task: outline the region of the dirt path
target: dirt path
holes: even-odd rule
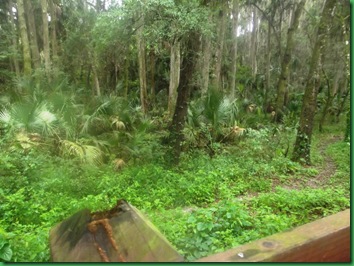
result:
[[[276,187],[280,186],[281,187],[290,190],[300,190],[306,188],[321,188],[325,187],[332,175],[334,175],[336,171],[336,166],[332,158],[327,154],[326,155],[326,150],[329,145],[339,141],[342,139],[341,136],[335,135],[325,139],[320,143],[318,147],[320,155],[322,156],[323,160],[319,165],[310,167],[318,170],[318,174],[314,176],[305,176],[301,178],[293,176],[294,178],[289,177],[288,182],[284,183],[277,179],[273,179],[272,190],[275,191]],[[258,196],[259,192],[254,192],[238,197],[240,199],[250,199]]]
[[[316,176],[310,177],[308,177],[298,182],[295,182],[289,186],[286,186],[286,188],[293,189],[299,189],[300,187],[317,188],[325,186],[325,185],[329,180],[332,175],[335,174],[336,168],[336,166],[332,158],[326,154],[326,150],[329,145],[334,143],[340,140],[342,138],[339,136],[331,136],[331,137],[327,139],[320,143],[318,148],[320,154],[323,158],[323,162],[316,168],[319,172]],[[302,183],[300,185],[299,182],[300,182]],[[306,181],[305,182],[301,182],[302,181]]]

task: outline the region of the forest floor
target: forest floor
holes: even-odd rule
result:
[[[327,154],[326,155],[326,150],[329,145],[339,141],[342,141],[342,136],[334,135],[327,139],[319,145],[319,151],[320,155],[324,158],[324,162],[317,166],[319,170],[319,173],[313,178],[308,180],[307,185],[310,187],[316,188],[321,187],[325,184],[327,183],[330,178],[336,171],[336,166],[333,159]]]
[[[290,156],[284,156],[284,151],[294,139],[292,133],[283,132],[279,139],[275,138],[271,130],[256,131],[239,143],[225,147],[225,150],[213,158],[200,151],[185,154],[179,168],[168,168],[157,162],[128,165],[118,172],[109,165],[95,166],[83,164],[63,158],[51,156],[40,149],[25,153],[17,145],[18,149],[10,152],[11,145],[4,143],[0,152],[0,175],[5,176],[0,181],[0,201],[4,202],[0,207],[0,238],[3,234],[13,249],[12,261],[17,262],[27,261],[46,262],[50,261],[50,250],[48,244],[49,230],[55,225],[83,209],[101,211],[116,204],[117,195],[142,211],[187,261],[191,261],[286,230],[299,226],[346,209],[350,207],[350,143],[344,142],[339,125],[333,125],[324,133],[316,133],[313,137],[311,156],[312,165],[305,167],[290,160]]]
[[[319,152],[317,152],[320,157],[320,161],[307,167],[317,169],[318,173],[316,175],[308,177],[308,176],[301,178],[301,179],[296,176],[287,180],[286,182],[282,181],[280,177],[273,177],[272,191],[275,191],[277,187],[281,187],[290,190],[300,190],[306,188],[317,189],[326,187],[330,179],[336,172],[337,168],[335,163],[333,159],[327,152],[327,148],[332,144],[339,142],[341,142],[343,137],[340,135],[326,135],[318,144],[317,148]],[[236,198],[244,200],[249,200],[258,196],[261,192],[252,192],[242,196]]]
[[[314,167],[318,170],[318,174],[314,176],[309,178],[303,179],[304,183],[299,185],[300,180],[294,182],[294,183],[290,184],[289,189],[297,189],[303,187],[316,188],[320,188],[325,186],[328,182],[331,176],[335,174],[336,170],[336,166],[332,158],[326,152],[328,146],[342,140],[342,136],[336,135],[329,136],[319,143],[318,147],[318,151],[319,155],[323,158],[323,161]]]

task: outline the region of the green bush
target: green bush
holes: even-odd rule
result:
[[[124,154],[128,158],[126,167],[117,171],[109,164],[97,166],[85,164],[74,158],[63,158],[54,155],[53,144],[46,141],[30,145],[15,136],[0,139],[0,234],[4,235],[7,242],[2,247],[11,247],[12,253],[11,261],[49,261],[48,233],[50,228],[85,207],[95,211],[111,208],[118,199],[124,199],[145,213],[187,260],[192,260],[309,222],[321,217],[349,208],[350,184],[350,156],[348,143],[342,142],[331,143],[325,153],[333,159],[337,170],[320,189],[288,190],[279,186],[287,186],[294,181],[298,184],[305,184],[320,173],[317,164],[312,167],[304,167],[286,157],[286,149],[294,134],[294,130],[281,127],[269,126],[259,130],[251,130],[238,141],[232,144],[218,143],[217,152],[211,157],[204,150],[196,148],[183,152],[180,165],[169,169],[162,162],[161,155],[165,148],[157,142],[159,137],[152,135],[152,129],[142,117],[135,118],[126,116],[124,122],[130,128],[129,132],[107,132],[95,139],[88,135],[86,140],[98,144],[107,139],[109,143],[107,150],[106,161]],[[320,144],[322,136],[316,134],[314,142]],[[97,105],[93,104],[90,108],[97,109]]]
[[[183,254],[189,261],[197,259],[233,246],[237,244],[236,240],[237,236],[241,235],[243,230],[251,225],[251,218],[244,206],[235,202],[222,201],[212,207],[203,209],[199,209],[191,213],[186,222],[185,236],[173,241],[179,250],[183,250]]]
[[[344,190],[330,189],[312,189],[308,188],[303,190],[289,190],[278,187],[274,193],[264,193],[253,199],[249,202],[252,208],[257,209],[269,208],[273,213],[279,215],[284,214],[290,217],[294,217],[295,225],[303,224],[330,214],[332,214],[345,209],[349,207],[349,199],[345,196],[346,192]]]

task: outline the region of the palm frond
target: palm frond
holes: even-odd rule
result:
[[[11,120],[11,115],[9,111],[10,110],[5,109],[1,111],[0,112],[0,122],[6,126],[10,125],[12,118]]]
[[[204,122],[204,117],[202,116],[204,109],[202,102],[203,101],[197,100],[198,101],[194,101],[189,104],[187,116],[187,121],[188,125],[195,127],[199,127],[202,122]]]
[[[94,146],[90,145],[83,145],[83,148],[85,152],[85,158],[84,162],[85,162],[89,164],[99,165],[102,164],[102,153],[100,149]]]
[[[71,141],[67,140],[62,140],[60,143],[60,151],[62,156],[67,157],[73,157],[79,159],[81,162],[91,164],[100,165],[102,162],[102,153],[100,149],[94,146],[90,145],[84,145],[78,142]]]
[[[93,123],[100,115],[105,113],[106,108],[111,105],[111,102],[109,101],[105,101],[99,106],[95,109],[93,113],[89,115],[86,115],[82,118],[84,118],[84,122],[81,129],[81,134],[84,134],[88,132],[90,127]]]
[[[43,104],[39,106],[38,106],[35,111],[34,120],[32,124],[34,129],[38,129],[42,135],[47,136],[52,136],[58,133],[58,127],[57,118],[53,113],[49,111],[47,104]]]
[[[25,129],[26,131],[30,131],[32,127],[33,122],[34,122],[37,105],[36,103],[16,103],[11,107],[10,112],[11,117],[12,121],[11,123],[15,129]]]
[[[110,118],[111,122],[111,127],[112,125],[115,129],[120,131],[121,130],[125,130],[126,128],[124,122],[122,122],[118,116],[113,116]]]

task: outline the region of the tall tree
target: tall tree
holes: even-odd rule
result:
[[[142,110],[144,114],[146,114],[148,110],[147,88],[146,67],[146,44],[143,33],[144,25],[144,14],[143,12],[140,16],[138,28],[137,33],[137,42],[138,56],[139,70],[140,92],[140,98]]]
[[[292,160],[302,162],[307,164],[311,163],[310,157],[311,141],[314,122],[314,118],[316,107],[316,103],[318,91],[318,82],[319,77],[318,68],[319,59],[325,45],[327,33],[328,23],[332,21],[332,12],[337,0],[326,0],[322,13],[317,32],[317,39],[312,54],[309,71],[306,82],[305,92],[303,98],[303,102],[301,111],[300,120],[293,152]]]
[[[169,155],[173,159],[175,164],[178,164],[180,156],[182,149],[183,131],[188,109],[188,104],[190,97],[191,88],[193,83],[193,77],[200,47],[200,34],[194,30],[190,32],[186,33],[186,38],[185,51],[182,62],[180,78],[180,83],[178,87],[178,93],[176,106],[171,126],[170,127],[170,142],[172,147],[172,151]]]
[[[271,10],[269,14],[270,14],[267,18],[267,40],[265,56],[265,78],[264,99],[264,106],[265,108],[268,104],[268,97],[271,86],[270,84],[271,82],[270,72],[271,66],[271,50],[272,46],[271,44],[272,34],[272,30],[274,27],[273,22],[274,24],[274,18],[276,10],[276,7],[272,4],[270,8]]]
[[[210,79],[209,77],[211,57],[211,40],[210,36],[203,36],[202,45],[202,51],[203,57],[201,58],[202,62],[201,67],[201,93],[204,97],[207,93],[209,85],[209,81]]]
[[[170,81],[169,86],[168,107],[168,111],[171,117],[173,116],[175,109],[177,97],[177,89],[179,84],[180,76],[180,66],[181,62],[180,55],[180,42],[177,38],[172,42],[171,46],[170,67]]]
[[[289,75],[289,65],[291,61],[293,49],[295,44],[294,39],[294,35],[298,27],[301,14],[306,1],[307,0],[301,0],[301,2],[297,4],[296,10],[293,16],[291,25],[288,29],[287,38],[287,42],[285,51],[283,57],[281,68],[281,72],[278,80],[277,89],[276,110],[275,121],[280,122],[283,113],[283,109],[286,91],[287,83],[287,79]]]
[[[239,0],[233,0],[232,13],[232,35],[231,33],[232,39],[231,60],[231,65],[232,63],[231,69],[230,86],[230,90],[232,98],[234,98],[236,93],[236,81],[237,61],[237,33],[238,25],[239,5]]]
[[[254,77],[257,73],[257,54],[258,28],[258,20],[257,9],[258,8],[254,7],[252,13],[252,26],[253,26],[251,38],[250,47],[250,59],[251,63],[252,73]]]
[[[202,55],[204,55],[200,58],[201,64],[201,94],[203,98],[207,93],[209,85],[210,75],[211,56],[212,54],[212,41],[211,34],[204,34],[202,37]],[[210,8],[211,5],[210,0],[204,0],[203,5],[209,8]],[[212,12],[208,12],[208,21],[212,21]]]
[[[54,1],[55,0],[49,0],[49,7],[51,19],[50,27],[51,37],[51,41],[50,39],[52,54],[53,61],[56,61],[58,56],[58,49],[57,30],[57,20],[58,22],[57,15],[57,8],[58,8]]]
[[[224,51],[224,47],[227,17],[227,9],[228,11],[227,1],[223,0],[222,0],[220,4],[220,8],[219,13],[217,17],[218,21],[218,30],[216,48],[215,56],[215,60],[214,77],[213,84],[217,89],[222,90],[221,77],[221,71],[223,59]]]
[[[339,82],[343,75],[343,70],[341,66],[338,66],[338,68],[335,72],[334,78],[332,83],[324,69],[323,70],[325,78],[327,82],[327,96],[325,102],[325,104],[323,108],[319,122],[319,131],[323,133],[323,128],[326,118],[329,109],[332,105],[334,99],[338,92]]]
[[[33,66],[35,69],[40,67],[41,61],[39,50],[37,33],[37,29],[38,25],[36,25],[35,18],[35,14],[36,14],[34,5],[37,3],[30,1],[25,1],[25,7],[28,12],[26,12],[26,15],[28,24],[28,32],[30,44],[32,58]]]
[[[30,44],[29,44],[27,28],[25,16],[25,11],[24,0],[17,0],[18,15],[20,32],[21,40],[23,51],[23,70],[25,75],[30,75],[32,71],[31,61]]]
[[[20,74],[20,69],[18,60],[17,55],[18,46],[17,33],[15,27],[15,23],[13,11],[13,4],[12,0],[9,0],[8,3],[8,12],[9,16],[10,28],[12,32],[12,36],[11,40],[12,44],[12,53],[11,60],[13,65],[15,69],[16,76],[19,76]]]
[[[149,53],[150,69],[150,89],[151,103],[153,104],[155,103],[156,91],[155,85],[156,87],[155,80],[156,62],[155,52],[152,48]]]
[[[44,58],[45,68],[48,76],[50,68],[51,61],[50,63],[50,50],[49,37],[48,18],[48,14],[47,7],[48,5],[47,0],[41,0],[42,13],[43,33],[43,48]]]

